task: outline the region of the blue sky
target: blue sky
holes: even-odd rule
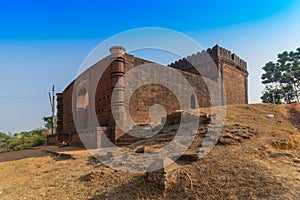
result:
[[[213,47],[217,43],[237,54],[248,62],[249,76],[249,97],[250,103],[260,102],[260,96],[263,88],[260,78],[262,72],[261,67],[270,60],[276,60],[276,55],[285,50],[294,50],[300,46],[300,25],[300,2],[296,0],[274,1],[275,0],[229,1],[117,1],[60,1],[56,0],[28,1],[0,0],[0,131],[9,132],[15,132],[29,130],[43,126],[42,117],[50,115],[48,93],[54,83],[58,92],[62,91],[74,78],[83,60],[94,47],[109,37],[126,30],[141,27],[161,27],[175,30],[183,33],[193,38],[205,48]]]

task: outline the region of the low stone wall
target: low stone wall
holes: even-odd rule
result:
[[[69,142],[70,146],[82,147],[84,146],[78,134],[79,133],[75,133],[71,135],[70,140]]]
[[[58,145],[64,141],[69,142],[69,134],[55,134],[51,135],[48,135],[47,138],[47,145]]]

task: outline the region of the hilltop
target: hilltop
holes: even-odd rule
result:
[[[300,104],[280,105],[260,104],[240,105],[228,106],[224,129],[220,141],[205,158],[195,161],[177,161],[183,173],[179,174],[178,178],[171,183],[171,187],[166,190],[146,181],[144,174],[132,174],[111,169],[98,162],[85,150],[68,147],[61,148],[53,147],[41,147],[34,149],[0,154],[0,183],[1,199],[300,199],[300,137],[299,133]],[[142,142],[138,143],[144,145],[149,149],[156,147],[150,143]],[[167,130],[173,131],[178,125],[169,125]],[[267,114],[275,115],[268,119]]]

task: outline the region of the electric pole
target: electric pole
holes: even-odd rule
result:
[[[50,92],[49,93],[49,97],[52,113],[52,119],[51,130],[51,134],[54,134],[55,120],[55,96],[54,91],[55,93],[55,88],[53,84],[52,89],[52,96]]]

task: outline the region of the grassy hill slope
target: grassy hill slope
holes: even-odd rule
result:
[[[242,105],[228,106],[225,128],[236,127],[247,130],[253,130],[258,133],[251,138],[229,145],[217,145],[206,157],[195,162],[181,164],[183,172],[177,180],[172,183],[172,187],[166,191],[156,185],[144,181],[144,174],[134,174],[118,171],[108,168],[91,157],[87,151],[68,147],[59,149],[52,146],[52,151],[62,152],[71,155],[71,159],[37,150],[35,154],[27,155],[26,151],[20,151],[18,157],[9,157],[9,153],[0,154],[0,183],[1,199],[137,199],[300,199],[300,137],[299,132],[300,104],[274,106],[269,104],[258,104],[254,105]],[[275,118],[267,118],[267,114],[273,114]]]

